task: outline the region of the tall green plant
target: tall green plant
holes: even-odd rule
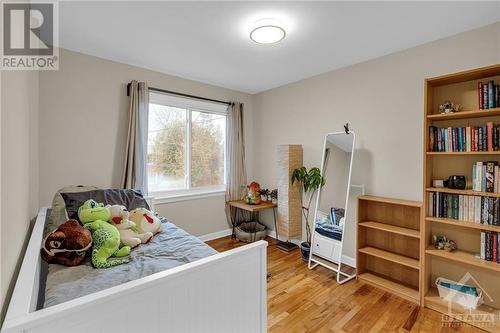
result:
[[[309,171],[303,165],[302,167],[295,169],[292,173],[291,181],[293,185],[296,181],[301,183],[305,197],[307,205],[302,207],[302,212],[306,221],[307,242],[311,243],[311,231],[309,221],[310,211],[310,207],[312,203],[312,200],[319,189],[325,185],[325,180],[321,173],[320,169],[316,167],[311,168]]]

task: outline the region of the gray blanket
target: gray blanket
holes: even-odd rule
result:
[[[130,263],[121,265],[106,269],[94,269],[88,259],[85,264],[74,267],[68,267],[55,264],[49,265],[46,283],[44,308],[99,291],[155,273],[216,254],[217,252],[196,237],[189,234],[171,223],[162,223],[163,231],[155,236],[150,243],[141,245],[131,251]]]

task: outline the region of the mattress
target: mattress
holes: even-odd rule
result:
[[[86,295],[137,279],[210,256],[217,252],[196,237],[191,235],[162,217],[162,232],[154,236],[153,240],[132,250],[129,263],[105,269],[96,269],[92,267],[89,258],[84,264],[74,267],[68,267],[56,264],[49,264],[46,277],[44,298],[42,302],[44,308],[52,306]]]

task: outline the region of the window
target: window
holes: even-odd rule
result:
[[[197,194],[221,191],[225,190],[225,146],[227,105],[201,101],[158,93],[150,92],[147,151],[148,163],[147,167],[149,192],[158,196],[168,197],[189,194]]]

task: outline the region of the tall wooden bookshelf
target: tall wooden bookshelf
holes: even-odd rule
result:
[[[491,120],[496,124],[500,123],[500,108],[485,110],[478,110],[478,83],[490,80],[500,83],[500,64],[425,80],[424,95],[423,195],[424,219],[421,232],[423,243],[421,255],[422,265],[422,305],[491,332],[500,332],[500,264],[479,259],[480,243],[480,234],[482,230],[500,232],[500,227],[429,216],[428,192],[437,192],[481,196],[500,196],[500,194],[471,191],[472,167],[476,161],[500,161],[500,151],[486,152],[460,152],[446,153],[429,151],[429,126],[448,127],[461,127],[482,125]],[[476,310],[467,310],[454,304],[448,304],[439,297],[434,282],[438,276],[459,281],[468,273],[473,277],[486,293],[483,304]],[[467,190],[455,190],[432,187],[432,179],[446,179],[451,175],[465,175],[467,179]],[[434,249],[432,245],[432,235],[444,235],[457,242],[458,249],[452,253]],[[449,100],[462,105],[464,111],[450,114],[439,114],[439,104]],[[467,316],[472,313],[484,316]],[[474,285],[474,280],[465,282]]]

